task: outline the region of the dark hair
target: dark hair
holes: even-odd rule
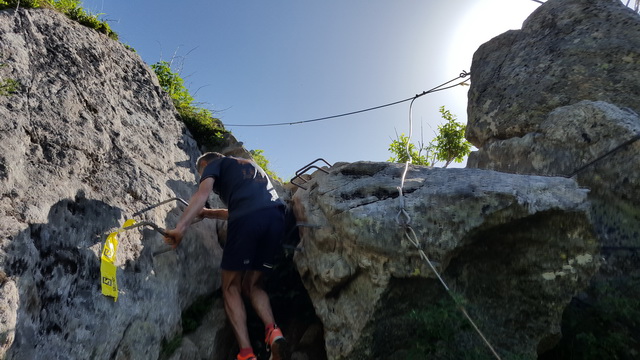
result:
[[[222,154],[217,152],[207,152],[199,157],[196,162],[196,170],[200,173],[202,167],[214,160],[219,158],[226,157]]]

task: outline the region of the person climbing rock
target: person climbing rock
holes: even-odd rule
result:
[[[264,171],[253,161],[210,152],[203,155],[196,160],[196,168],[200,176],[199,187],[192,197],[174,229],[166,231],[165,242],[174,247],[179,245],[188,227],[197,216],[228,220],[228,230],[227,241],[224,247],[221,265],[222,271],[222,287],[225,310],[232,327],[240,349],[237,360],[257,359],[250,342],[248,332],[246,311],[242,297],[246,296],[265,326],[266,337],[265,342],[271,360],[282,360],[288,357],[287,343],[280,328],[276,326],[268,295],[264,289],[264,276],[272,270],[274,259],[281,246],[281,240],[284,234],[284,203],[279,197]],[[212,190],[220,197],[228,209],[209,209],[203,208]]]

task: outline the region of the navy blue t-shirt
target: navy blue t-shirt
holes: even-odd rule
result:
[[[200,181],[213,176],[214,180],[213,191],[220,196],[223,203],[227,206],[229,213],[229,220],[242,216],[257,210],[273,206],[285,205],[278,196],[265,172],[254,162],[246,159],[231,157],[222,157],[212,161],[204,168]]]

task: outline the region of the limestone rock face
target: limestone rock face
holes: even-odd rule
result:
[[[504,139],[523,136],[536,131],[552,110],[584,100],[603,101],[640,112],[640,81],[637,75],[640,70],[640,26],[639,15],[616,0],[549,0],[535,11],[524,23],[521,30],[507,32],[482,45],[474,54],[471,70],[471,84],[469,92],[467,139],[479,148],[496,139]]]
[[[589,189],[589,211],[602,253],[602,265],[588,288],[573,300],[565,314],[563,339],[555,349],[557,358],[581,358],[594,357],[600,344],[616,339],[615,346],[608,347],[606,357],[636,356],[635,344],[639,341],[636,323],[637,314],[624,312],[623,306],[638,309],[640,274],[638,255],[640,247],[640,123],[638,97],[640,89],[640,16],[624,6],[620,1],[549,0],[527,19],[522,30],[505,33],[484,44],[474,55],[468,112],[469,120],[467,135],[480,149],[469,157],[468,167],[487,169],[512,173],[573,177],[581,187]],[[588,337],[595,340],[583,341]]]
[[[100,253],[107,233],[120,227],[134,212],[151,204],[174,197],[188,198],[195,187],[194,162],[199,153],[197,146],[180,121],[170,100],[163,92],[150,68],[133,52],[103,35],[69,20],[63,15],[48,9],[20,11],[0,11],[0,78],[16,80],[21,84],[17,92],[0,98],[0,358],[13,359],[74,358],[81,359],[141,359],[158,358],[163,340],[169,341],[181,331],[181,311],[200,295],[213,292],[219,285],[218,263],[221,251],[216,241],[217,223],[203,222],[195,226],[177,250],[154,256],[154,252],[165,249],[161,236],[148,228],[128,231],[121,234],[116,266],[120,293],[117,303],[100,293]],[[151,221],[162,227],[173,227],[181,211],[176,204],[167,204],[146,213],[136,219]]]
[[[469,115],[468,137],[478,140],[479,150],[469,156],[468,167],[526,174],[573,176],[582,187],[590,188],[591,216],[601,244],[608,252],[604,268],[605,277],[638,279],[637,255],[633,250],[640,245],[637,204],[640,197],[640,120],[636,94],[639,86],[640,59],[640,16],[617,1],[561,1],[549,0],[527,19],[522,30],[509,32],[495,38],[480,48],[474,56],[475,78],[470,90]],[[495,62],[486,61],[486,56],[495,56],[497,50],[504,55],[498,76],[488,75],[496,73]],[[516,87],[516,72],[526,75],[526,80],[520,78]],[[510,46],[505,45],[504,38],[510,38]],[[499,89],[512,89],[511,95]],[[506,77],[507,68],[513,74]],[[531,70],[540,67],[540,72]],[[516,111],[506,104],[512,104]]]
[[[634,141],[640,134],[640,117],[628,108],[621,108],[609,103],[598,101],[582,101],[577,103],[555,109],[539,125],[537,131],[522,136],[491,142],[470,156],[467,166],[514,173],[559,176],[576,176],[591,187],[596,185],[616,188],[623,197],[630,199],[640,198],[639,188],[640,180],[636,171],[637,163],[638,144]],[[619,171],[611,176],[597,178],[585,175],[604,168],[611,168],[614,163]]]
[[[419,244],[446,281],[467,299],[470,313],[482,319],[484,331],[500,352],[535,356],[540,341],[559,333],[559,322],[562,311],[575,293],[586,285],[598,266],[598,250],[587,212],[586,192],[570,179],[554,177],[526,176],[471,169],[433,169],[413,165],[408,171],[404,188],[404,206]],[[428,308],[447,295],[431,270],[398,222],[407,216],[398,214],[401,202],[398,191],[404,166],[400,164],[359,162],[334,165],[327,174],[318,170],[305,185],[308,190],[299,189],[292,195],[298,221],[308,225],[301,227],[301,250],[294,259],[319,317],[323,321],[328,359],[373,358],[393,358],[401,348],[402,339],[393,334],[403,330],[401,319],[410,311],[406,304],[413,304],[418,308]],[[395,320],[396,331],[389,328]]]

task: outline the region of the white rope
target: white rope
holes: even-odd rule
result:
[[[399,202],[400,202],[398,215],[397,213],[396,217],[396,221],[399,225],[403,226],[407,226],[411,223],[411,218],[405,209],[404,192],[404,185],[409,165],[412,161],[410,150],[410,146],[413,129],[412,122],[412,107],[414,102],[420,95],[416,95],[412,100],[410,104],[409,111],[409,134],[407,139],[406,148],[407,161],[405,163],[404,169],[401,178],[401,183],[399,187],[397,187],[399,194]]]
[[[16,6],[16,8],[14,14],[14,20],[18,19],[19,26],[22,26],[20,18],[18,17],[20,2],[20,0],[18,0]]]
[[[410,150],[410,147],[413,129],[412,120],[412,109],[414,101],[417,99],[417,96],[412,99],[410,104],[409,111],[409,132],[406,145],[406,150],[407,160],[405,163],[405,167],[401,179],[401,184],[399,188],[402,191],[406,177],[409,165],[412,161]]]
[[[406,145],[407,159],[401,179],[401,184],[397,188],[399,192],[399,211],[396,217],[396,222],[401,226],[405,228],[405,236],[409,242],[413,244],[419,252],[420,256],[429,266],[449,295],[454,301],[459,309],[488,347],[497,360],[501,360],[501,358],[487,339],[469,315],[463,305],[456,299],[448,286],[426,254],[421,248],[418,238],[410,224],[411,218],[405,208],[404,185],[409,165],[412,161],[410,150],[410,146],[413,128],[412,123],[412,107],[414,102],[420,95],[416,95],[411,101],[409,109],[409,133]]]
[[[449,295],[456,304],[458,308],[472,326],[495,357],[496,359],[501,360],[501,358],[494,348],[470,316],[463,305],[458,301],[449,288],[424,251],[421,249],[419,241],[414,231],[410,225],[406,225],[405,237],[417,248],[421,257],[429,266]]]

